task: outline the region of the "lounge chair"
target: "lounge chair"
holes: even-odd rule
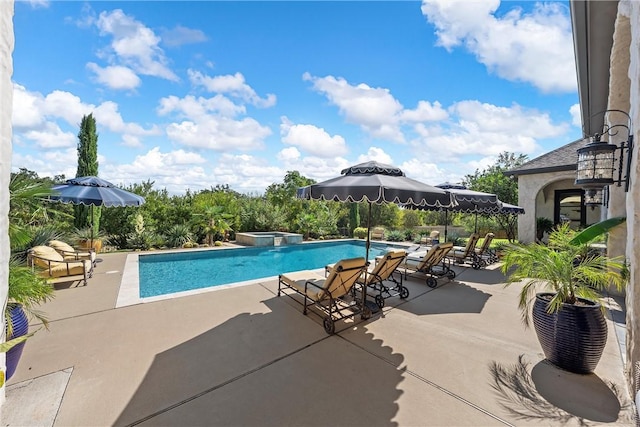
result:
[[[407,253],[405,250],[392,250],[377,258],[375,265],[368,268],[366,274],[364,273],[358,278],[357,283],[361,285],[365,285],[378,293],[375,297],[375,301],[379,308],[383,308],[385,304],[385,299],[394,296],[400,296],[403,300],[409,297],[409,291],[402,283],[403,276],[400,273],[400,282],[392,275],[404,260]],[[386,286],[383,282],[391,280],[395,285],[391,287]]]
[[[498,261],[496,254],[490,248],[491,243],[494,237],[495,237],[494,233],[489,232],[485,236],[482,245],[474,250],[478,261],[481,267],[484,267],[488,264],[494,263]]]
[[[418,273],[426,276],[426,285],[433,288],[437,286],[437,277],[441,277],[446,276],[450,279],[454,279],[456,275],[450,266],[450,262],[447,262],[447,255],[452,249],[454,245],[450,242],[433,245],[427,252],[409,253],[401,265],[404,269],[405,279],[409,274],[413,275]]]
[[[335,264],[328,272],[328,276],[324,277],[315,270],[307,270],[283,274],[279,275],[278,296],[285,294],[303,305],[303,314],[308,314],[308,308],[313,306],[323,313],[312,312],[323,318],[323,325],[326,332],[332,335],[335,331],[335,321],[353,317],[360,312],[364,320],[371,316],[370,310],[362,300],[359,306],[354,298],[348,298],[349,294],[366,267],[366,262],[364,258],[344,259]],[[299,297],[304,298],[301,302]]]
[[[474,269],[479,269],[481,265],[476,254],[475,250],[480,237],[478,233],[473,233],[467,241],[466,246],[455,246],[452,248],[451,255],[455,263],[461,264],[467,262],[471,263]]]
[[[45,278],[51,283],[80,280],[86,287],[87,281],[93,274],[93,263],[89,260],[65,260],[63,256],[50,246],[35,246],[28,251],[28,263],[33,268],[39,267],[40,270],[39,275]]]
[[[62,255],[65,260],[90,260],[95,267],[96,261],[96,252],[93,248],[85,250],[80,250],[73,247],[67,243],[63,241],[57,240],[51,240],[47,245],[53,248]]]

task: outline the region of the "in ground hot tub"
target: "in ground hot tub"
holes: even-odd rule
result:
[[[303,241],[303,237],[301,234],[282,232],[245,232],[241,233],[236,233],[236,243],[247,246],[276,246],[298,244]]]

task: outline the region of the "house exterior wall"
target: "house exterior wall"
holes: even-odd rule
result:
[[[627,51],[628,58],[626,64],[621,55],[612,55],[611,70],[612,78],[610,82],[622,85],[625,75],[628,79],[628,91],[625,96],[625,86],[610,88],[610,102],[619,105],[626,99],[631,122],[635,127],[633,133],[636,146],[633,151],[633,155],[630,170],[631,182],[629,192],[625,193],[626,229],[626,257],[629,263],[630,279],[626,294],[626,324],[627,328],[626,345],[627,377],[630,388],[636,395],[636,403],[639,385],[636,379],[640,373],[640,326],[638,320],[638,313],[640,313],[640,285],[638,281],[640,277],[640,172],[638,161],[638,143],[640,139],[640,134],[637,129],[640,125],[640,3],[623,1],[619,5],[619,14],[614,35],[614,43],[620,43],[622,51]],[[609,213],[613,212],[613,204],[609,203],[612,209]]]
[[[525,209],[525,214],[518,216],[518,241],[525,243],[530,243],[535,241],[536,237],[536,218],[542,216],[549,218],[553,220],[554,214],[554,191],[557,189],[565,189],[576,188],[573,184],[575,181],[575,171],[563,171],[550,173],[523,175],[518,176],[518,205]]]
[[[0,302],[3,312],[7,302],[8,282],[8,266],[10,249],[8,236],[9,186],[12,148],[11,144],[12,130],[11,125],[13,94],[11,78],[13,70],[12,57],[14,45],[13,22],[14,1],[0,1],[0,266]],[[4,376],[6,371],[5,353],[0,353],[0,368],[3,381],[0,387],[0,406],[5,400]],[[5,317],[1,315],[0,341],[5,342]]]

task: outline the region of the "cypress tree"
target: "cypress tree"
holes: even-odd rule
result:
[[[353,233],[355,229],[359,226],[360,221],[359,208],[359,204],[357,203],[351,203],[350,206],[349,222],[349,226],[350,236],[354,237],[353,236]]]
[[[80,130],[78,134],[79,141],[77,146],[78,162],[76,177],[93,176],[98,176],[98,168],[97,151],[98,135],[96,131],[96,123],[92,113],[87,116],[83,116],[80,126]],[[101,211],[99,207],[93,207],[93,218],[90,218],[91,210],[91,206],[81,205],[76,205],[74,208],[75,219],[74,224],[77,229],[83,229],[92,226],[96,236],[99,229],[99,223]]]

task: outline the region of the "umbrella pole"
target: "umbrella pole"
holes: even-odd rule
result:
[[[478,216],[478,214],[476,211],[475,216],[475,225],[474,232],[477,233]]]
[[[94,206],[92,203],[90,206],[90,230],[91,228],[90,237],[90,245],[89,249],[91,250],[93,248],[94,232]]]
[[[445,209],[445,221],[444,227],[445,225],[444,232],[444,242],[447,242],[448,226],[448,219],[447,221],[448,213],[448,209]]]
[[[371,227],[372,207],[372,203],[373,202],[369,201],[369,205],[367,223],[367,230],[366,249],[365,264],[364,277],[364,281],[362,293],[362,307],[363,313],[366,306],[367,286],[368,259],[370,246],[370,231]]]

